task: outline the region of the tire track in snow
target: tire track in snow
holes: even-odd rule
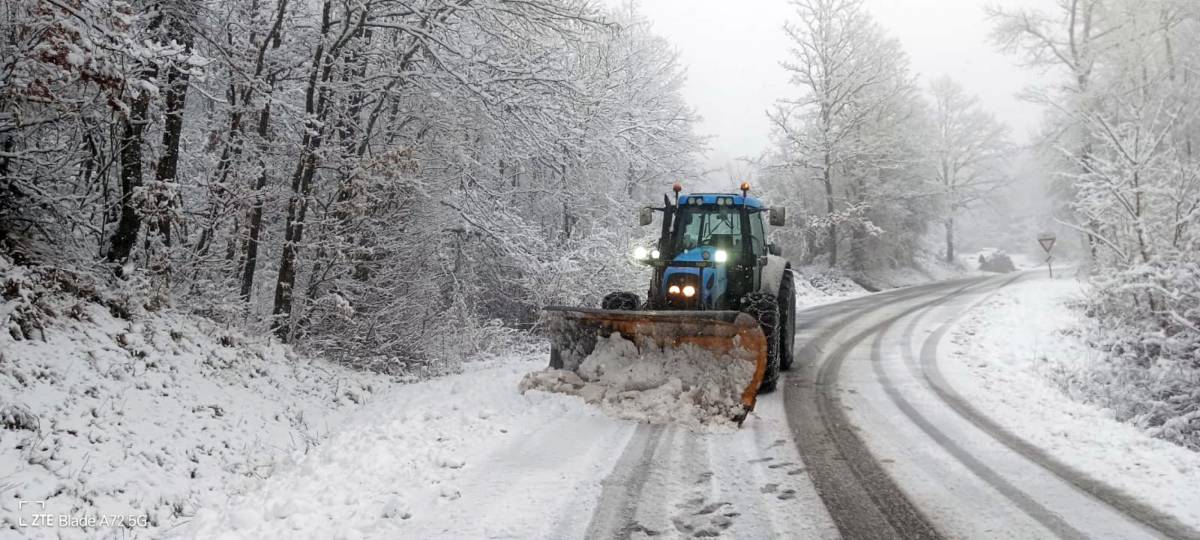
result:
[[[639,425],[635,433],[608,477],[603,480],[600,498],[587,530],[586,538],[599,538],[628,539],[635,532],[644,532],[636,522],[636,511],[651,468],[654,463],[654,456],[666,430],[663,425]]]
[[[854,335],[835,349],[818,367],[815,362],[802,362],[798,381],[788,380],[798,390],[785,393],[789,422],[795,443],[830,514],[842,535],[848,538],[886,539],[899,538],[942,538],[925,516],[912,504],[877,462],[850,424],[837,393],[837,379],[842,363],[854,348],[886,325],[921,309],[946,302],[970,288],[985,283],[987,279],[969,278],[930,286],[916,287],[883,302],[865,306],[838,321],[801,350],[813,358],[839,332],[855,320],[856,316],[945,289],[950,289],[949,293],[911,307]]]
[[[871,359],[873,370],[888,397],[896,406],[906,416],[930,438],[982,480],[1009,499],[1018,508],[1061,538],[1080,540],[1088,537],[1073,527],[1060,516],[1047,509],[958,444],[923,415],[903,396],[882,367],[882,346],[886,333],[901,318],[895,318],[887,321],[876,334],[871,347]],[[945,302],[940,302],[929,305],[913,315],[903,334],[902,354],[908,363],[912,356],[912,336],[919,322],[927,315]],[[1014,281],[1018,276],[1000,284],[984,298],[990,297],[996,291]],[[949,294],[945,300],[958,296]],[[962,311],[969,311],[970,306]]]
[[[1101,481],[1086,474],[1053,456],[1000,425],[974,407],[951,386],[942,375],[937,359],[938,346],[953,325],[974,308],[990,298],[991,293],[943,323],[923,341],[919,357],[919,367],[915,367],[916,361],[908,363],[927,383],[939,399],[974,426],[1009,448],[1084,492],[1137,522],[1171,538],[1200,539],[1200,532],[1182,523],[1178,520]],[[1004,283],[1001,287],[1019,279],[1019,276]],[[905,354],[910,355],[910,347],[905,345]],[[910,326],[906,339],[912,335]]]

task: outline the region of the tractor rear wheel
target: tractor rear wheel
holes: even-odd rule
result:
[[[740,301],[741,311],[754,317],[758,322],[767,340],[767,368],[759,390],[760,394],[775,391],[780,374],[780,308],[775,294],[760,292],[746,294]]]
[[[794,289],[793,273],[788,269],[784,274],[783,282],[781,286],[780,295],[781,320],[779,353],[781,370],[786,371],[790,370],[793,364],[794,354],[795,321],[796,301]]]

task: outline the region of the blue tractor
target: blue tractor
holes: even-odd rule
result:
[[[680,195],[681,185],[674,184],[674,201],[665,195],[663,206],[643,208],[638,217],[641,226],[652,225],[656,213],[661,214],[661,233],[653,246],[635,248],[634,259],[654,270],[646,295],[625,291],[607,294],[599,309],[547,306],[551,340],[551,368],[575,370],[595,346],[598,337],[607,337],[616,332],[640,345],[651,341],[658,348],[691,344],[732,357],[740,357],[754,364],[754,376],[741,391],[742,417],[752,409],[758,393],[774,391],[782,370],[788,370],[793,362],[795,295],[791,265],[767,239],[767,226],[785,225],[785,209],[766,206],[759,199],[748,195],[750,184],[742,183],[740,193],[697,193]]]

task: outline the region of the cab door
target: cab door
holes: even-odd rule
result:
[[[749,290],[760,290],[762,285],[761,281],[762,277],[762,270],[766,264],[766,258],[768,254],[767,243],[764,225],[762,219],[762,212],[752,212],[747,215],[749,222],[749,250],[753,258],[753,287]]]

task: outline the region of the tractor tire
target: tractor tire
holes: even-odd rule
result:
[[[779,329],[780,317],[780,310],[777,298],[774,294],[759,292],[746,294],[740,301],[741,311],[754,317],[758,322],[767,340],[767,365],[766,372],[759,389],[759,393],[769,393],[775,390],[780,376],[780,333]]]
[[[607,294],[603,299],[601,303],[601,308],[607,310],[634,311],[638,310],[640,306],[640,299],[636,293],[621,291]]]
[[[788,371],[792,368],[794,357],[795,321],[796,302],[793,275],[788,269],[784,274],[783,282],[780,289],[781,326],[780,339],[780,367],[782,371]]]

